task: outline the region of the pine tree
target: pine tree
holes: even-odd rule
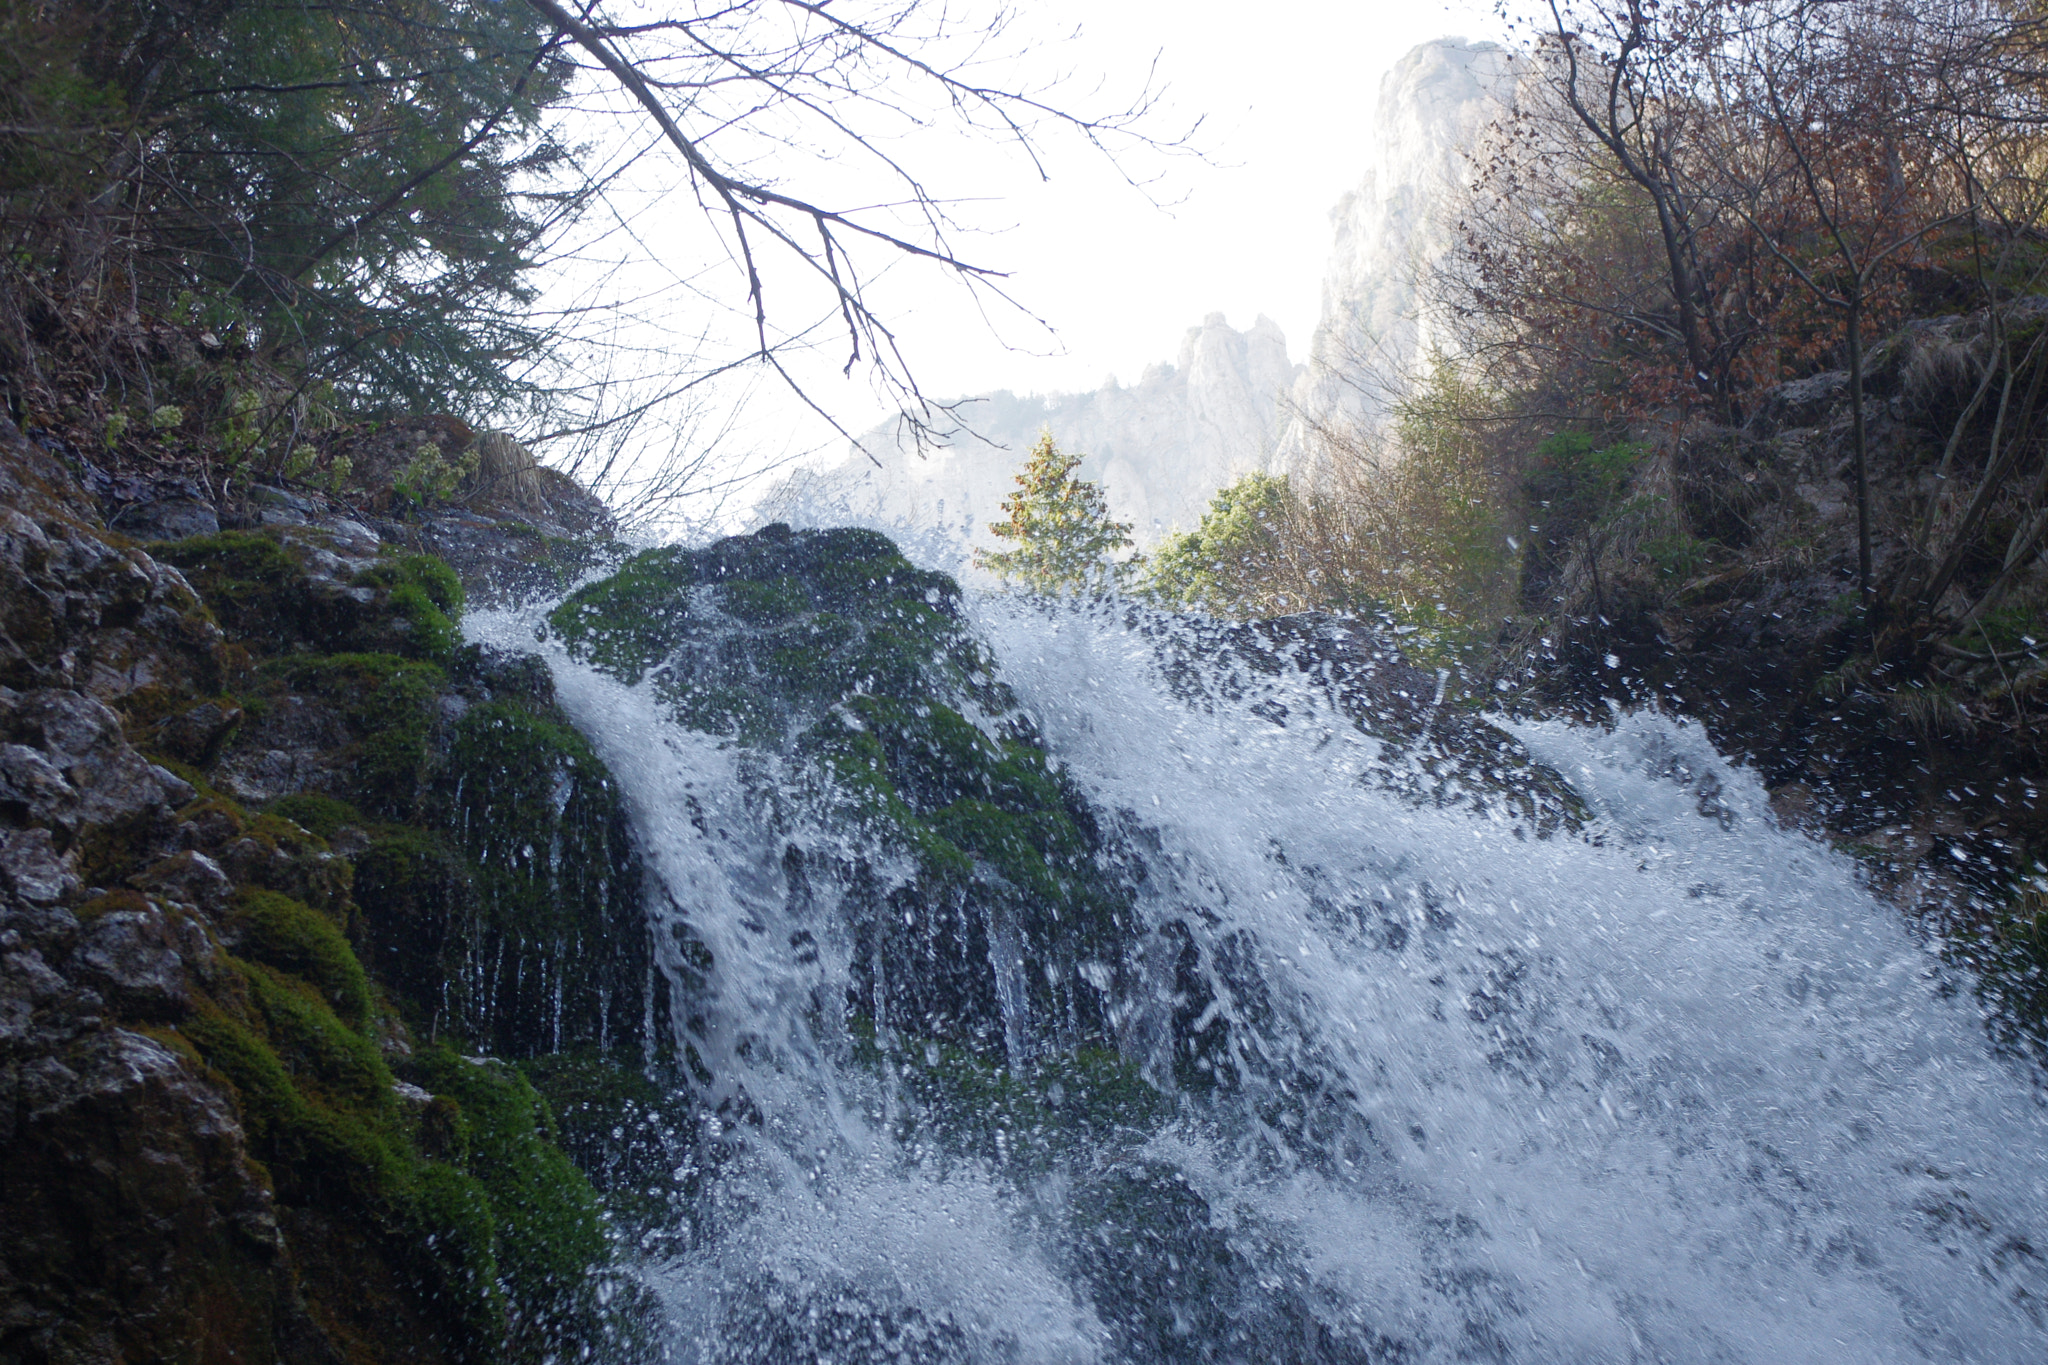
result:
[[[975,551],[976,564],[1034,592],[1049,593],[1106,587],[1120,582],[1137,561],[1120,561],[1113,557],[1132,547],[1132,523],[1113,520],[1099,486],[1073,476],[1083,457],[1059,451],[1048,428],[1041,433],[1016,481],[1017,488],[1002,504],[1007,520],[991,524],[991,533],[1014,544],[1014,548]]]

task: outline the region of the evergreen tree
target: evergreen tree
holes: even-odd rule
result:
[[[1145,586],[1150,595],[1164,603],[1233,615],[1265,613],[1287,585],[1282,575],[1285,557],[1284,536],[1290,492],[1287,478],[1254,471],[1215,493],[1196,530],[1173,534],[1153,557]]]
[[[1132,548],[1131,523],[1112,520],[1100,487],[1073,474],[1083,457],[1059,451],[1049,429],[1043,430],[1023,468],[1016,477],[1017,489],[1002,503],[1007,520],[990,525],[991,533],[1014,544],[1014,548],[975,551],[976,564],[1035,592],[1051,593],[1119,584],[1137,561],[1119,561],[1113,557]]]

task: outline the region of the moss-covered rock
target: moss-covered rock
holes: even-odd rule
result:
[[[18,497],[1,514],[0,612],[6,629],[0,723],[10,760],[1,812],[0,1126],[10,1150],[0,1185],[0,1360],[278,1359],[329,1362],[633,1361],[649,1353],[646,1306],[622,1278],[623,1255],[535,1090],[511,1067],[461,1054],[542,1051],[559,1041],[643,1049],[646,931],[637,914],[635,861],[608,776],[554,707],[546,667],[458,647],[462,587],[437,559],[385,549],[351,521],[204,536],[157,548],[185,574],[97,528],[77,501],[17,515]],[[0,418],[0,491],[21,491],[9,427]]]
[[[389,554],[357,571],[322,545],[317,531],[271,529],[227,532],[154,545],[155,554],[182,569],[226,634],[265,654],[293,651],[387,653],[418,659],[444,660],[461,643],[454,622],[461,612],[462,590],[449,566],[430,556]]]
[[[438,821],[474,869],[474,919],[457,927],[460,961],[450,962],[450,1027],[506,1056],[523,1057],[581,1047],[640,1047],[650,949],[636,858],[621,799],[607,771],[580,735],[561,722],[516,703],[494,702],[470,710],[454,728],[437,794]]]
[[[246,889],[238,895],[235,913],[226,926],[242,955],[303,979],[318,991],[324,1003],[352,1028],[365,1028],[372,1016],[373,1006],[368,979],[337,923],[308,906],[276,892]]]
[[[829,822],[864,834],[867,853],[793,847],[784,863],[794,895],[831,885],[851,919],[854,1011],[993,1057],[1094,1043],[1107,1037],[1106,1001],[1134,875],[1078,792],[1049,759],[960,616],[958,587],[948,576],[915,568],[879,533],[856,529],[798,532],[779,526],[698,549],[670,547],[633,557],[614,576],[580,589],[550,615],[550,625],[572,654],[630,683],[647,679],[681,724],[783,753],[812,775]]]
[[[559,1145],[602,1196],[612,1217],[642,1250],[652,1253],[673,1249],[687,1226],[683,1209],[699,1188],[701,1175],[691,1085],[671,1066],[650,1069],[638,1055],[584,1051],[546,1055],[523,1063],[521,1068],[554,1114]]]
[[[183,1040],[231,1088],[256,1155],[267,1164],[289,1225],[318,1261],[344,1262],[355,1272],[347,1282],[318,1280],[305,1286],[316,1313],[337,1341],[378,1340],[391,1326],[372,1316],[380,1311],[414,1319],[432,1359],[541,1361],[602,1343],[625,1344],[642,1336],[632,1295],[619,1296],[596,1193],[554,1143],[545,1106],[515,1070],[435,1048],[406,1062],[411,1081],[436,1087],[424,1102],[402,1100],[396,1079],[364,1025],[354,1027],[328,1005],[327,977],[360,984],[364,974],[338,936],[323,937],[309,909],[258,900],[241,913],[290,926],[267,936],[246,928],[243,940],[275,961],[314,959],[305,976],[264,962],[234,961],[229,987],[201,1005],[183,1029]],[[416,1297],[423,1293],[434,1307],[422,1314]]]

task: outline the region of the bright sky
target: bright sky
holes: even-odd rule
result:
[[[1016,67],[997,70],[993,79],[1027,86],[1052,73],[1072,76],[1057,103],[1090,112],[1117,108],[1139,90],[1156,55],[1164,95],[1154,130],[1170,134],[1202,119],[1195,141],[1206,157],[1129,157],[1132,173],[1158,175],[1147,194],[1129,186],[1115,166],[1074,138],[1048,139],[1044,183],[1021,156],[941,128],[898,145],[935,193],[960,200],[957,216],[975,229],[953,243],[961,257],[1008,272],[1007,291],[1056,331],[1052,337],[1011,315],[991,321],[945,271],[903,261],[892,266],[871,294],[926,394],[944,399],[1004,388],[1023,393],[1093,389],[1111,374],[1130,383],[1149,365],[1174,359],[1183,332],[1214,311],[1245,329],[1263,312],[1282,326],[1293,358],[1305,359],[1333,234],[1329,211],[1366,169],[1381,78],[1415,44],[1448,34],[1481,40],[1504,30],[1488,0],[1230,0],[1022,0],[1011,43],[1026,45]],[[833,458],[845,445],[771,379],[758,380],[736,426],[718,440],[718,468],[757,468],[809,451]],[[708,264],[685,230],[704,221],[688,201],[668,198],[633,214],[630,235],[606,246],[642,263],[628,271],[640,291],[650,271],[704,281],[731,305],[737,275],[726,261]],[[843,342],[835,337],[800,368],[810,396],[856,433],[892,414],[860,369],[842,379]],[[653,334],[706,334],[702,348],[710,357],[744,351],[746,330],[684,289],[654,306]],[[808,178],[790,185],[839,203],[886,191],[849,164],[836,188]],[[675,444],[687,448],[726,420],[713,413]],[[643,162],[654,184],[677,183],[672,162]],[[575,303],[588,283],[565,274],[561,290]],[[763,157],[764,174],[777,175],[783,163]]]
[[[1172,359],[1182,332],[1216,310],[1244,329],[1263,311],[1282,327],[1294,358],[1303,359],[1319,309],[1321,277],[1333,237],[1329,211],[1365,170],[1381,77],[1412,46],[1438,36],[1493,37],[1501,28],[1489,5],[1428,0],[1273,0],[1258,6],[1200,0],[1032,0],[1029,17],[1049,33],[1081,28],[1061,65],[1123,78],[1158,52],[1169,101],[1165,123],[1205,116],[1199,141],[1211,154],[1211,165],[1183,159],[1166,164],[1162,195],[1179,202],[1157,209],[1093,156],[1062,147],[1047,185],[1012,176],[1005,187],[1014,227],[978,242],[981,256],[1011,271],[1014,292],[1057,329],[1065,353],[1040,357],[1007,349],[960,305],[957,289],[924,289],[899,328],[928,391],[949,396],[1006,387],[1021,392],[1094,388],[1109,373],[1133,381],[1147,364]]]

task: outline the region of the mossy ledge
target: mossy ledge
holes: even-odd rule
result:
[[[554,703],[546,666],[461,645],[462,584],[442,561],[370,538],[358,524],[270,526],[138,547],[100,527],[57,467],[14,439],[0,441],[0,487],[18,509],[0,576],[13,641],[27,640],[0,692],[0,1128],[10,1159],[0,1177],[0,1360],[263,1359],[326,1362],[638,1361],[660,1354],[628,1240],[652,1219],[602,1136],[638,1114],[640,1149],[687,1130],[658,1103],[646,1020],[667,1014],[650,972],[637,857],[614,781]],[[15,604],[71,602],[64,611],[24,616]],[[570,1107],[575,1123],[559,1127],[548,1094]],[[671,1172],[688,1154],[661,1150]]]
[[[866,834],[865,855],[787,842],[783,866],[794,896],[829,890],[841,899],[854,930],[850,1012],[997,1059],[1024,1051],[1101,1045],[1111,1032],[1106,1011],[1139,867],[1040,744],[1034,728],[993,674],[993,659],[961,621],[959,586],[946,575],[913,567],[884,535],[859,528],[800,532],[780,525],[697,549],[670,547],[645,552],[563,601],[548,622],[570,653],[630,683],[647,679],[680,724],[784,755],[809,777],[823,822]],[[1024,1039],[1017,1031],[1023,1018],[1063,1021],[1051,1037]],[[1004,992],[1022,992],[1029,1006],[1004,1010]]]

